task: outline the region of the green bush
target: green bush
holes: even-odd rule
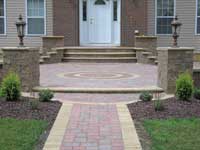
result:
[[[199,100],[200,100],[200,89],[196,88],[195,89],[193,94],[194,98],[195,98]]]
[[[186,72],[187,73],[180,74],[177,80],[176,81],[176,96],[177,96],[179,100],[188,101],[189,101],[192,95],[193,91],[193,82],[192,78],[190,74]]]
[[[139,98],[141,99],[139,100],[146,101],[151,101],[153,99],[153,95],[148,92],[143,92],[141,93]]]
[[[30,102],[30,106],[32,110],[36,110],[39,109],[39,101],[37,100],[31,100]]]
[[[164,110],[164,106],[161,100],[158,100],[154,101],[154,107],[155,111],[163,111]]]
[[[54,97],[54,93],[47,89],[48,90],[43,90],[39,92],[39,100],[42,102],[47,102],[52,101],[50,100]]]
[[[21,83],[19,77],[16,73],[12,72],[10,72],[3,80],[1,86],[1,90],[0,94],[3,98],[4,96],[6,100],[9,101],[16,101],[20,99],[21,93]]]

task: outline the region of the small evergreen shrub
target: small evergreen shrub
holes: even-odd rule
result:
[[[42,102],[47,102],[52,101],[50,100],[54,97],[54,93],[47,89],[48,90],[43,90],[39,92],[39,100]]]
[[[10,72],[3,80],[1,86],[1,90],[0,94],[3,98],[4,96],[6,100],[9,101],[16,101],[20,99],[21,93],[21,83],[19,77],[16,73],[12,72]]]
[[[194,98],[195,98],[199,100],[200,100],[200,89],[196,88],[195,89],[193,94]]]
[[[188,101],[189,101],[192,95],[193,91],[193,82],[192,78],[190,74],[186,72],[187,73],[180,74],[177,80],[176,81],[176,95],[179,100]]]
[[[147,101],[151,101],[153,99],[153,95],[148,92],[143,92],[141,93],[139,99],[140,97],[140,100],[147,102]]]
[[[158,100],[154,101],[154,107],[155,111],[163,111],[164,110],[164,106],[161,100]]]
[[[30,102],[30,106],[32,110],[36,110],[39,109],[39,101],[37,100],[31,100]]]

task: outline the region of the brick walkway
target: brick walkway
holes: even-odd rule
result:
[[[88,104],[73,104],[63,103],[63,104],[48,138],[43,149],[46,150],[141,150],[141,146],[137,135],[136,130],[128,110],[127,106],[123,104],[94,104],[96,105]]]
[[[106,106],[98,105],[74,105],[72,109],[71,116],[69,120],[69,122],[67,126],[61,147],[61,150],[124,150],[124,148],[121,129],[116,106],[114,105],[104,105]]]

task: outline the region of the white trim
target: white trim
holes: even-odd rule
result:
[[[164,36],[169,36],[172,34],[158,34],[157,31],[157,18],[172,18],[173,17],[174,18],[176,14],[176,0],[174,0],[174,16],[157,16],[157,1],[159,0],[155,0],[155,35]]]
[[[41,36],[45,36],[47,31],[46,32],[47,26],[46,28],[47,23],[46,22],[47,18],[46,14],[47,16],[46,10],[47,12],[46,5],[46,0],[44,0],[44,16],[43,17],[41,16],[34,16],[28,17],[28,11],[27,13],[28,9],[27,10],[28,6],[26,5],[28,5],[27,0],[25,0],[25,9],[26,13],[25,11],[26,19],[26,24],[27,22],[26,28],[26,36],[36,37]],[[31,18],[44,18],[44,34],[28,34],[28,19]]]
[[[87,21],[83,21],[82,14],[82,1],[85,1],[83,0],[79,0],[79,42],[81,46],[120,46],[121,44],[121,0],[117,0],[118,4],[118,10],[117,14],[118,16],[117,21],[113,21],[113,15],[112,13],[111,16],[111,43],[102,43],[98,44],[92,43],[89,42],[89,28],[88,24],[89,20],[89,6],[90,0],[86,0],[87,2]],[[116,27],[117,26],[117,30],[120,30],[117,33],[119,37],[118,36],[117,41],[115,38],[114,40],[113,32],[114,26]],[[115,0],[110,0],[111,2],[111,8],[110,8],[113,14],[113,8],[112,9],[113,1]],[[115,24],[119,24],[117,25],[113,25]]]
[[[4,4],[4,16],[0,16],[0,18],[3,18],[4,20],[4,33],[2,34],[0,34],[0,36],[5,36],[7,32],[7,28],[6,25],[7,27],[7,22],[6,9],[6,0],[3,0]]]
[[[199,4],[198,0],[196,0],[196,9],[195,22],[195,35],[199,36],[200,34],[200,33],[197,33],[197,29],[198,31],[197,26],[198,22],[198,18],[200,18],[200,16],[198,16],[198,2]]]

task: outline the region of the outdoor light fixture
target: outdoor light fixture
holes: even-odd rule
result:
[[[24,46],[23,37],[24,39],[25,33],[25,29],[26,23],[27,22],[23,21],[22,15],[20,14],[18,19],[20,19],[16,22],[17,32],[18,36],[20,41],[19,46]]]
[[[139,36],[140,34],[139,30],[135,30],[134,32],[135,36]]]
[[[178,41],[177,41],[180,34],[180,30],[181,30],[182,23],[178,21],[178,17],[176,16],[173,20],[171,24],[173,33],[173,37],[174,41],[173,42],[173,46],[177,47],[178,45]]]

